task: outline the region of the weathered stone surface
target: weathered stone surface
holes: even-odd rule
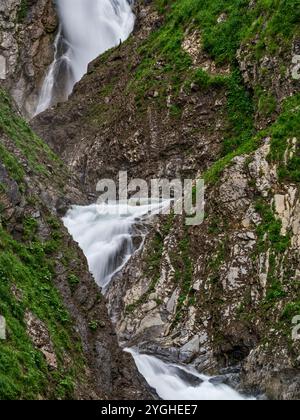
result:
[[[49,333],[44,323],[40,320],[31,312],[27,311],[24,318],[25,324],[26,322],[27,332],[34,344],[44,355],[46,359],[48,366],[53,369],[57,369],[57,360],[53,345],[49,335]]]
[[[53,42],[58,23],[53,0],[32,0],[24,5],[21,0],[1,1],[0,18],[0,79],[10,91],[13,97],[24,115],[29,116],[33,114],[36,103],[38,93],[46,71],[53,59]]]

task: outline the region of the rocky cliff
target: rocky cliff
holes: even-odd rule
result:
[[[106,303],[88,270],[86,261],[82,253],[63,227],[61,217],[71,203],[85,204],[87,200],[78,180],[65,165],[31,129],[22,118],[12,99],[0,86],[0,314],[6,321],[6,340],[1,335],[0,346],[0,399],[138,399],[150,396],[137,372],[132,358],[120,349],[116,335],[107,313]]]
[[[296,399],[300,397],[299,340],[292,339],[293,317],[300,314],[299,297],[299,65],[299,2],[227,1],[210,2],[177,0],[173,1],[140,2],[136,4],[138,19],[135,33],[127,42],[96,60],[90,66],[88,74],[77,86],[69,101],[42,115],[33,122],[33,126],[62,157],[69,167],[76,170],[84,186],[94,195],[98,179],[110,177],[115,178],[120,169],[128,171],[131,176],[147,179],[162,177],[203,177],[206,182],[206,215],[204,223],[199,227],[187,228],[180,217],[160,218],[154,222],[143,250],[138,253],[113,283],[108,293],[109,304],[120,338],[127,343],[139,343],[144,351],[159,353],[170,359],[193,364],[201,371],[222,374],[220,381],[227,381],[242,390],[276,399]]]
[[[51,0],[3,0],[0,6],[0,80],[4,81],[23,114],[30,117],[33,114],[36,103],[38,92],[46,71],[53,59],[53,43],[58,24],[54,4]]]

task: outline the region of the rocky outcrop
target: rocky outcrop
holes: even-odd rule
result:
[[[24,320],[27,328],[27,332],[33,343],[44,355],[48,365],[52,369],[57,369],[58,367],[57,358],[55,354],[54,348],[47,328],[43,322],[37,318],[34,314],[29,311],[28,310],[25,314]]]
[[[281,51],[275,55],[270,52],[257,59],[255,48],[260,41],[258,37],[250,42],[245,43],[238,52],[237,56],[239,64],[245,83],[251,89],[260,97],[259,104],[259,111],[256,117],[256,124],[261,129],[267,126],[274,118],[274,116],[280,114],[282,102],[286,99],[299,91],[299,82],[300,78],[295,68],[300,61],[300,38],[295,38],[291,46],[281,46]]]
[[[178,99],[173,98],[171,90],[166,98],[155,90],[145,93],[145,103],[137,104],[135,92],[129,86],[132,81],[132,70],[138,66],[141,60],[138,52],[141,45],[146,41],[149,34],[162,24],[162,17],[154,11],[152,5],[140,6],[138,24],[134,35],[120,48],[114,50],[105,60],[100,57],[90,65],[88,75],[77,85],[69,101],[38,116],[32,123],[33,127],[79,175],[84,185],[94,195],[97,182],[103,178],[115,178],[119,170],[126,170],[130,176],[146,179],[163,177],[172,178],[177,176],[194,177],[198,172],[206,169],[220,150],[220,143],[226,129],[224,121],[225,90],[222,86],[218,89],[202,91],[195,82],[191,89],[190,85],[180,91]],[[207,63],[207,57],[201,56],[199,63]],[[214,131],[210,130],[211,125],[215,127]],[[48,129],[51,121],[52,131]],[[156,65],[163,67],[163,62]]]
[[[186,228],[177,219],[167,236],[163,238],[163,249],[157,261],[156,281],[154,286],[149,259],[153,261],[153,236],[149,237],[143,251],[135,256],[122,274],[122,286],[118,287],[121,279],[116,278],[108,293],[112,315],[117,323],[116,327],[122,340],[131,343],[142,343],[141,348],[145,351],[167,353],[171,359],[194,364],[201,371],[217,374],[221,369],[240,364],[241,388],[253,392],[261,392],[274,399],[299,399],[299,341],[292,341],[292,319],[287,313],[293,301],[297,300],[299,273],[296,261],[299,261],[299,190],[294,183],[283,185],[278,181],[277,168],[268,162],[271,138],[267,138],[255,153],[235,158],[216,187],[209,190],[207,198],[207,215],[205,223],[188,231],[189,250],[188,257],[193,262],[187,291],[185,273],[189,265],[180,243],[187,238]],[[266,239],[279,226],[283,250]],[[161,220],[152,226],[159,236],[167,221]],[[265,218],[274,218],[270,225],[265,225]],[[260,207],[261,200],[265,200],[264,209]],[[266,240],[262,249],[261,240]]]
[[[53,59],[53,43],[58,23],[53,0],[10,0],[1,2],[0,9],[0,82],[4,83],[9,90],[24,115],[31,116],[34,112],[38,93],[46,71]]]

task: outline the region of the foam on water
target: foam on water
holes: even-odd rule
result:
[[[63,220],[65,225],[86,256],[89,264],[89,268],[97,283],[103,288],[107,286],[115,273],[122,269],[134,252],[134,248],[132,236],[132,230],[134,225],[139,220],[150,213],[154,214],[161,209],[161,205],[157,203],[150,205],[146,204],[137,206],[115,203],[116,204],[105,205],[75,206],[71,209]]]
[[[148,355],[141,354],[134,350],[130,349],[126,351],[131,352],[139,371],[144,377],[150,386],[155,389],[159,397],[165,400],[245,400],[240,394],[225,384],[216,385],[210,382],[210,378],[204,375],[199,374],[196,370],[173,364],[164,362],[156,357]],[[200,379],[200,385],[194,385],[180,375],[180,371],[185,372],[192,377]]]

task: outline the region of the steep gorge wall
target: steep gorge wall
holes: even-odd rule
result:
[[[152,398],[138,373],[131,357],[120,349],[115,331],[108,316],[105,300],[89,272],[85,257],[66,231],[60,219],[72,203],[85,204],[87,199],[78,179],[34,132],[20,115],[31,116],[38,89],[46,70],[53,58],[53,42],[57,26],[54,4],[51,0],[5,0],[0,3],[0,315],[6,320],[6,339],[0,341],[0,399],[129,399]]]
[[[0,340],[0,399],[137,399],[150,397],[143,381],[138,374],[131,357],[120,349],[116,335],[107,313],[106,303],[88,270],[85,257],[66,231],[60,219],[71,203],[85,204],[87,200],[76,177],[31,129],[19,115],[9,96],[0,88],[0,315],[6,319],[6,340]]]
[[[6,0],[1,2],[0,9],[0,80],[8,89],[24,115],[29,116],[33,114],[37,99],[38,92],[47,69],[53,59],[53,43],[58,24],[53,0]]]

